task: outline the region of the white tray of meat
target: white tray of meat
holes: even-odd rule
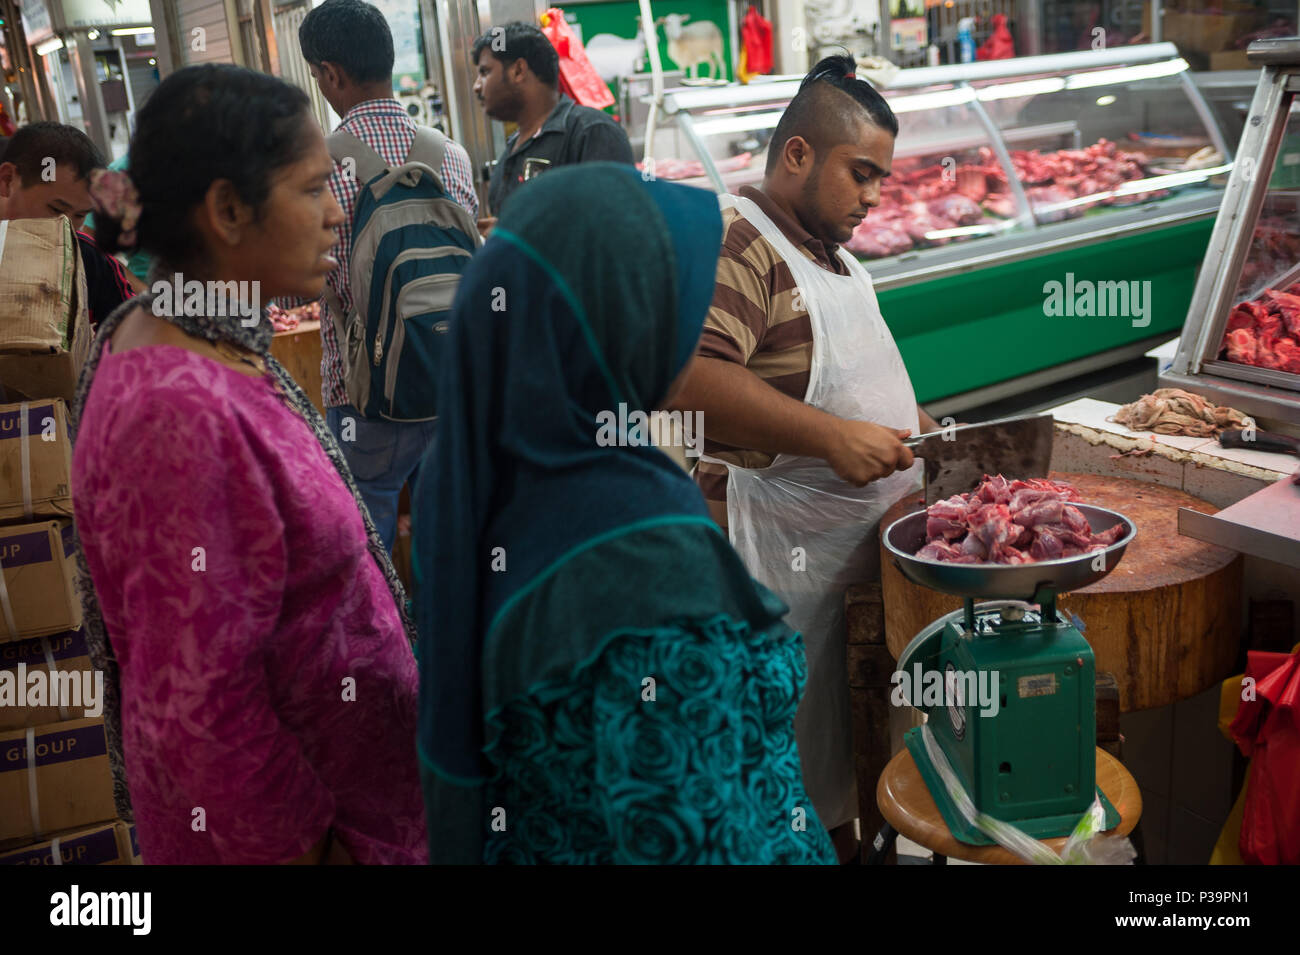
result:
[[[1067,558],[1106,548],[1118,541],[1128,528],[1121,522],[1099,533],[1094,532],[1086,515],[1072,504],[1081,501],[1080,493],[1069,483],[1037,479],[1009,481],[1000,475],[986,477],[974,491],[935,503],[927,509],[926,544],[914,555],[921,559],[943,562],[1021,564]]]

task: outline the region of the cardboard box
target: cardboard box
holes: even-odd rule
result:
[[[23,312],[13,313],[14,304],[23,309],[32,298],[31,283],[22,281],[7,282],[3,280],[12,274],[25,275],[29,273],[9,271],[13,263],[9,254],[0,257],[0,343],[0,400],[11,402],[57,398],[73,401],[80,372],[90,353],[93,337],[89,322],[84,270],[77,241],[64,218],[49,220],[15,220],[9,223],[9,239],[14,238],[16,228],[25,228],[34,223],[62,223],[71,238],[71,256],[65,256],[60,245],[60,263],[71,262],[75,270],[75,278],[72,284],[74,299],[61,326],[58,318],[23,319]],[[20,346],[34,341],[43,343],[35,351]]]
[[[1173,42],[1181,48],[1207,54],[1225,50],[1238,39],[1252,30],[1256,19],[1254,13],[1213,14],[1166,10],[1163,17],[1162,39]]]
[[[128,825],[120,822],[119,825],[124,825],[126,829],[126,854],[129,855],[130,864],[139,865],[143,864],[137,836],[137,830],[135,825]]]
[[[134,827],[120,821],[68,831],[30,845],[0,853],[0,865],[123,865],[140,864],[134,837]],[[54,858],[57,851],[58,861]]]
[[[61,682],[69,675],[78,682],[75,691],[83,696],[67,702],[86,704],[84,674],[95,672],[88,654],[83,631],[79,629],[45,637],[0,643],[0,731],[27,727],[87,716],[84,705],[64,707],[49,703],[53,698],[48,673],[52,667],[60,676]],[[31,705],[35,689],[33,677],[34,670],[40,673],[36,679],[44,684],[46,705]],[[98,707],[103,705],[101,680],[92,684]]]
[[[0,642],[28,637],[47,635],[78,628],[82,621],[81,606],[74,587],[75,565],[72,520],[60,519],[27,524],[0,526],[0,565],[3,569],[4,591],[0,598]]]
[[[1210,69],[1215,71],[1222,70],[1257,70],[1260,66],[1249,61],[1246,50],[1233,50],[1229,51],[1214,52],[1210,56]]]
[[[64,400],[56,399],[0,405],[0,522],[21,520],[30,521],[39,517],[69,517],[73,515],[70,485],[72,451],[67,425],[67,408]]]
[[[46,834],[113,820],[116,816],[111,775],[102,718],[67,721],[0,733],[0,840],[43,838]]]
[[[78,240],[67,218],[61,217],[0,221],[0,352],[49,353],[68,350],[71,344],[77,312],[86,308],[86,285]]]

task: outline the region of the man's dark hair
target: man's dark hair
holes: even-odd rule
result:
[[[519,59],[524,59],[532,73],[545,85],[555,87],[558,81],[559,67],[558,54],[550,42],[538,27],[514,20],[501,27],[493,27],[476,40],[472,48],[472,62],[477,64],[482,51],[486,49],[507,67]]]
[[[11,137],[4,151],[3,161],[14,164],[25,186],[39,182],[47,159],[53,159],[56,166],[69,165],[75,169],[78,178],[84,179],[95,169],[104,167],[106,163],[102,154],[93,142],[83,131],[71,126],[54,122],[42,121],[23,126]]]
[[[325,62],[335,63],[356,83],[391,81],[395,57],[391,30],[382,13],[374,6],[361,0],[326,0],[321,5],[311,10],[300,24],[298,35],[302,55],[309,64],[318,67]]]
[[[795,135],[811,143],[818,163],[822,161],[831,148],[846,141],[861,120],[865,119],[896,137],[899,127],[897,118],[882,95],[866,81],[854,77],[856,66],[854,59],[846,54],[825,57],[809,72],[778,123],[768,148],[766,171],[771,172],[775,167],[786,143]]]

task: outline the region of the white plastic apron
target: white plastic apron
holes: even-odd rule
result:
[[[877,527],[889,507],[920,484],[921,464],[858,488],[842,481],[822,459],[780,454],[768,468],[749,469],[728,465],[728,521],[731,541],[751,574],[790,605],[787,623],[803,633],[808,667],[806,687],[796,715],[795,726],[806,788],[822,824],[830,829],[858,816],[846,656],[845,591],[852,584],[877,579],[879,570]],[[870,276],[853,257],[838,250],[850,273],[844,277],[821,268],[794,247],[755,203],[742,197],[722,195],[720,205],[737,209],[775,248],[788,265],[811,319],[813,342],[811,372],[805,402],[839,417],[919,432],[916,398],[901,356],[880,311]]]

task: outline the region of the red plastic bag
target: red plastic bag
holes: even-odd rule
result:
[[[540,17],[541,30],[556,50],[559,57],[560,90],[581,105],[599,109],[612,105],[615,101],[608,87],[592,66],[582,45],[564,18],[563,11],[558,8],[549,8]]]
[[[773,31],[771,22],[762,16],[752,4],[748,8],[742,23],[741,32],[743,67],[740,71],[744,82],[754,75],[769,74],[773,68]]]
[[[1010,58],[1015,56],[1013,39],[1007,25],[1007,17],[1003,14],[994,14],[993,19],[994,29],[989,38],[976,51],[976,60],[992,60]]]
[[[1253,760],[1243,818],[1239,847],[1243,860],[1252,864],[1300,864],[1300,651],[1290,654],[1249,651],[1246,676],[1254,679],[1254,699],[1243,700],[1229,730],[1242,752]]]

